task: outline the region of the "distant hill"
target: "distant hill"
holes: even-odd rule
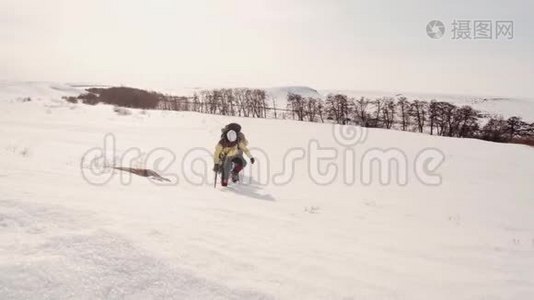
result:
[[[276,106],[280,108],[285,108],[287,101],[287,96],[289,93],[298,94],[304,97],[322,98],[322,95],[316,90],[310,87],[304,86],[285,86],[281,87],[266,88],[266,90],[269,96],[276,101]]]

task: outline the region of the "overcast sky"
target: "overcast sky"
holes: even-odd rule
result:
[[[178,86],[257,86],[305,85],[319,89],[343,89],[457,93],[462,94],[534,97],[534,0],[475,1],[463,0],[431,1],[289,0],[193,0],[189,1],[165,0],[62,0],[0,0],[0,80],[82,82],[150,86],[155,88]],[[466,40],[452,40],[452,21],[459,20],[514,20],[514,39]],[[430,39],[426,33],[426,24],[433,19],[444,21],[446,32],[442,39]]]

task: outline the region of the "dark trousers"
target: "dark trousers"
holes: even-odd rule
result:
[[[238,155],[227,157],[224,160],[222,166],[222,174],[221,176],[223,185],[228,182],[228,179],[231,173],[239,173],[246,165],[247,164],[245,160],[242,155],[243,154],[238,154]]]

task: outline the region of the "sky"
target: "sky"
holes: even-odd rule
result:
[[[303,85],[318,89],[371,90],[449,93],[453,94],[534,97],[534,0],[443,1],[351,0],[205,0],[154,0],[150,1],[132,0],[0,0],[0,81],[48,81],[80,83],[116,84],[157,88],[226,86],[231,87],[262,87]],[[514,21],[513,39],[465,40],[453,39],[453,20],[489,20],[493,25],[493,36],[496,21]],[[441,20],[445,26],[445,35],[438,40],[427,36],[426,27],[430,20]]]

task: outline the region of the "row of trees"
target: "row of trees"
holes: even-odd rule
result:
[[[289,118],[301,121],[318,122],[333,122],[339,124],[349,124],[375,128],[396,129],[406,131],[413,131],[435,135],[455,137],[468,137],[500,142],[534,142],[534,123],[526,123],[518,117],[503,118],[496,116],[487,116],[467,105],[459,106],[443,101],[435,101],[409,100],[405,97],[385,97],[372,100],[364,97],[354,99],[342,94],[330,94],[324,99],[302,96],[298,94],[289,93],[287,97],[287,109],[278,109],[273,101],[271,108],[267,104],[267,95],[264,90],[243,88],[204,90],[192,97],[180,97],[125,87],[87,89],[88,93],[73,97],[67,97],[66,101],[75,102],[81,101],[87,104],[105,103],[123,107],[183,111],[187,111],[234,116],[262,118]]]
[[[480,133],[480,138],[491,141],[502,142],[516,142],[534,145],[534,123],[530,123],[525,122],[519,117],[514,116],[507,119],[500,117],[494,117],[489,120],[482,129]]]
[[[205,90],[200,92],[200,95],[195,95],[192,102],[193,106],[192,110],[206,113],[226,115],[237,116],[261,118],[267,118],[267,112],[268,108],[266,103],[267,99],[266,92],[260,89],[236,88],[231,89],[221,89]]]
[[[66,100],[73,103],[82,102],[86,104],[95,105],[99,103],[111,104],[116,106],[133,108],[184,111],[192,111],[205,113],[249,117],[264,118],[268,117],[268,111],[273,109],[266,104],[267,99],[266,92],[260,89],[249,89],[245,88],[223,89],[205,90],[191,97],[182,97],[162,94],[160,93],[127,87],[113,87],[109,88],[91,88],[86,90],[88,92],[75,97],[65,97]]]
[[[479,138],[492,141],[505,142],[534,138],[534,123],[530,124],[523,121],[518,117],[513,117],[506,119],[496,116],[486,116],[468,105],[458,106],[448,102],[434,100],[430,101],[415,100],[410,101],[405,97],[392,98],[385,97],[372,100],[362,97],[358,99],[350,98],[342,94],[331,94],[324,100],[293,94],[289,94],[287,100],[287,108],[291,111],[294,118],[301,121],[324,122],[324,119],[333,121],[338,124],[353,124],[365,127],[395,129],[428,133],[432,135]]]

